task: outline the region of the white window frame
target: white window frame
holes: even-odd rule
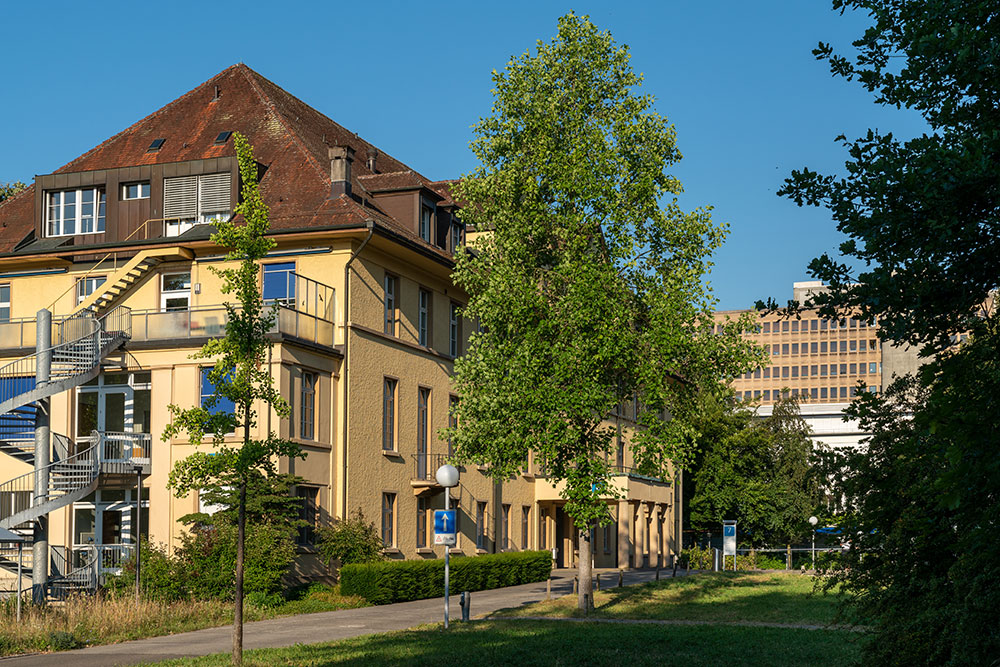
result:
[[[164,179],[164,218],[172,218],[164,223],[165,236],[169,237],[178,236],[199,224],[207,224],[215,221],[228,219],[231,215],[233,203],[231,197],[227,191],[228,209],[222,210],[212,206],[205,202],[205,187],[207,179],[212,177],[225,176],[229,179],[229,186],[231,188],[232,174],[228,172],[169,178]],[[167,211],[167,199],[168,182],[181,180],[182,179],[193,179],[194,200],[193,205],[188,201],[189,206],[192,210],[192,214],[179,216],[169,215],[174,211]]]
[[[187,298],[187,307],[182,310],[189,310],[191,306],[191,271],[180,271],[178,272],[170,272],[161,274],[160,289],[160,306],[161,312],[177,312],[181,309],[168,310],[167,303],[168,300],[183,297]],[[187,275],[188,279],[188,287],[185,289],[171,290],[164,289],[164,284],[169,276]]]
[[[11,287],[10,283],[0,283],[0,322],[10,322],[11,306]]]
[[[430,325],[431,291],[421,288],[418,290],[418,343],[423,346],[430,346]]]
[[[131,201],[136,200],[149,199],[150,195],[150,181],[137,181],[122,184],[122,201]],[[137,192],[135,196],[129,196],[129,187],[137,187]]]
[[[82,303],[100,287],[106,282],[106,276],[102,275],[98,276],[86,276],[77,280],[77,305]]]
[[[302,371],[300,381],[300,409],[299,438],[307,440],[316,440],[315,410],[318,381],[318,374],[310,371]]]
[[[82,188],[55,190],[46,192],[45,227],[47,237],[75,236],[76,235],[104,233],[106,226],[106,192],[104,186],[93,186]],[[83,200],[83,195],[86,191],[93,193],[92,214],[89,218],[90,228],[84,231]],[[67,232],[67,214],[66,210],[67,206],[73,206],[73,231]],[[68,204],[65,197],[66,193],[73,193],[74,200],[73,204]],[[59,215],[53,220],[53,213],[58,211]],[[104,215],[101,214],[102,204],[105,208]],[[53,201],[58,197],[58,202]]]
[[[418,231],[421,239],[428,243],[432,243],[433,231],[434,208],[421,202],[420,212],[419,227]]]

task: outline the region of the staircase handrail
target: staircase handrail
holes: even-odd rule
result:
[[[0,484],[0,495],[12,494],[10,506],[11,512],[8,516],[0,516],[0,527],[12,527],[4,524],[9,518],[49,500],[63,496],[90,485],[99,475],[99,448],[103,442],[97,437],[96,443],[84,450],[62,460],[51,463],[41,470],[47,470],[50,481],[49,488],[45,497],[35,497],[34,492],[35,475],[40,471],[31,471]],[[65,478],[67,471],[79,464],[80,481],[71,488],[53,488],[52,480],[59,476]],[[21,507],[15,501],[15,493],[27,493],[31,501],[27,506]]]
[[[35,364],[40,353],[37,351],[19,358],[0,367],[0,383],[8,379],[31,377],[35,377]],[[101,328],[101,323],[92,315],[80,319],[89,319],[93,327],[86,333],[68,341],[64,340],[43,350],[54,354],[58,351],[66,349],[78,344],[89,338],[93,337]],[[63,337],[63,331],[62,326],[66,321],[59,323],[60,329],[59,339]],[[95,350],[93,363],[97,362],[99,350]],[[69,319],[78,319],[74,317]]]

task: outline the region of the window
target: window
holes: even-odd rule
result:
[[[847,386],[843,386],[839,388],[839,394],[840,398],[846,398],[847,396]]]
[[[101,233],[105,232],[106,208],[106,193],[102,186],[72,190],[49,192],[47,196],[47,230],[48,236]]]
[[[858,368],[859,374],[867,374],[867,365],[864,363],[859,363]]]
[[[826,387],[822,387],[821,389],[820,387],[820,396],[823,400],[828,398],[828,390]]]
[[[143,182],[127,183],[122,185],[122,200],[148,199],[150,195],[150,185],[148,181]]]
[[[815,387],[810,389],[810,398],[814,400],[818,398],[818,388],[815,388]]]
[[[458,396],[450,396],[449,401],[449,419],[448,423],[449,427],[454,428],[458,427],[458,420],[457,411],[459,400]],[[448,437],[448,454],[450,458],[454,453],[454,446],[453,437]]]
[[[771,374],[771,370],[769,367],[763,369],[763,378],[765,379],[769,379]]]
[[[829,368],[830,372],[830,375],[833,376],[837,375],[838,366],[835,364],[830,364]]]
[[[301,376],[300,399],[300,419],[299,438],[311,440],[315,438],[314,420],[315,412],[315,402],[317,375],[311,372],[302,372]]]
[[[429,432],[430,428],[429,417],[430,389],[421,387],[418,391],[417,438],[417,454],[418,478],[426,480],[428,472],[427,467]]]
[[[282,262],[284,263],[264,264],[263,270],[262,298],[268,303],[279,303],[292,308],[296,300],[295,262]]]
[[[623,471],[624,467],[624,443],[622,438],[621,425],[619,424],[617,428],[616,439],[616,466],[618,471]]]
[[[521,527],[521,546],[522,550],[528,550],[529,546],[530,506],[522,506]]]
[[[828,351],[828,343],[826,342],[821,342],[820,345],[820,352],[825,355]]]
[[[296,486],[296,495],[301,501],[299,518],[306,523],[298,529],[298,544],[303,545],[311,545],[315,543],[315,529],[317,526],[319,511],[318,503],[319,491],[318,487],[300,486]]]
[[[797,320],[791,322],[791,331],[794,332],[798,332],[799,328],[799,323]]]
[[[161,278],[161,310],[165,312],[183,311],[188,310],[190,301],[191,276],[189,272],[177,273],[163,274]]]
[[[769,322],[764,322],[763,325],[763,332],[766,333],[770,333],[771,329],[771,323]]]
[[[763,399],[766,400],[770,400],[771,396],[771,391],[769,390],[764,390],[763,395]]]
[[[844,363],[840,365],[840,374],[842,375],[846,375],[847,373],[847,365],[848,364]]]
[[[782,378],[789,378],[789,367],[783,365],[782,370]]]
[[[825,319],[821,320],[820,321],[820,329],[823,330],[827,330],[829,326],[829,321]]]
[[[841,342],[840,340],[840,348],[839,348],[841,353],[846,353],[847,351],[847,342],[846,340],[842,340]]]
[[[782,322],[782,332],[788,332],[790,327],[790,322],[786,320]]]
[[[761,369],[757,368],[753,373],[754,380],[755,379],[760,379],[761,377]]]
[[[791,378],[795,378],[799,377],[799,367],[797,366],[792,366],[791,369]]]
[[[795,355],[799,354],[799,344],[797,343],[793,343],[792,345],[792,349],[791,354]],[[803,348],[803,352],[805,351]]]
[[[383,492],[382,497],[381,534],[383,543],[386,548],[391,548],[395,547],[395,517],[396,493]]]
[[[873,374],[877,373],[877,363],[875,362],[870,362],[869,365],[869,373]]]
[[[416,548],[427,548],[427,499],[422,497],[417,499],[416,540]]]
[[[811,322],[810,327],[811,331],[817,331],[818,329],[818,320],[814,319]]]
[[[430,315],[431,295],[429,291],[420,288],[418,298],[418,341],[420,345],[427,346],[430,344]]]
[[[395,425],[395,412],[397,380],[386,377],[383,384],[383,451],[396,451]]]
[[[433,211],[430,207],[422,205],[419,226],[419,237],[430,244],[432,241],[432,229]]]
[[[481,501],[476,503],[476,548],[479,550],[485,550],[487,541],[486,526],[486,509],[487,503]]]
[[[10,322],[10,317],[11,302],[10,295],[10,284],[0,284],[0,322]]]
[[[229,218],[231,211],[230,191],[232,178],[230,173],[220,173],[164,179],[164,198],[163,215],[166,220],[165,236],[178,236],[196,225]]]
[[[106,280],[106,276],[92,276],[81,278],[77,283],[77,306],[84,301],[100,287]]]
[[[384,333],[391,335],[396,335],[397,306],[398,278],[387,273],[384,279]]]
[[[781,350],[782,355],[788,355],[789,353],[789,345],[788,343],[784,343],[783,345],[782,343],[782,352]]]
[[[817,354],[818,352],[818,343],[814,342],[813,341],[810,345],[810,350],[811,354]]]
[[[214,384],[210,376],[214,368],[201,368],[201,382],[200,405],[208,409],[210,413],[215,414],[221,413],[232,414],[235,412],[235,405],[232,399],[218,395],[216,389],[217,385]],[[214,404],[209,405],[209,399],[214,398]]]
[[[502,549],[506,551],[511,549],[509,533],[511,504],[502,504],[502,508],[501,541]]]
[[[462,233],[463,229],[461,224],[458,222],[453,220],[450,226],[450,234],[451,250],[453,254],[458,252],[458,251],[462,246]]]
[[[460,334],[459,305],[453,302],[450,305],[449,345],[449,354],[453,357],[457,357],[459,354]]]
[[[857,374],[857,364],[853,363],[852,362],[849,366],[849,371],[851,375],[853,375]]]
[[[851,342],[850,340],[850,351],[855,353],[858,349],[858,344],[856,340],[852,340]]]

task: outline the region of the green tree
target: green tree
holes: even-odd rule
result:
[[[930,130],[906,142],[875,130],[854,141],[843,140],[849,154],[845,176],[821,175],[807,169],[793,173],[781,193],[801,204],[827,205],[847,238],[840,250],[866,268],[858,273],[824,255],[809,266],[813,275],[830,283],[833,291],[816,299],[826,314],[860,311],[867,317],[879,317],[880,335],[891,342],[922,345],[925,355],[940,354],[915,377],[897,381],[885,396],[863,395],[850,411],[872,435],[867,448],[841,461],[842,488],[850,510],[842,519],[852,544],[831,584],[841,585],[857,618],[874,629],[866,635],[866,662],[896,664],[992,664],[1000,652],[994,619],[1000,604],[995,583],[1000,570],[995,519],[996,498],[1000,495],[1000,463],[994,419],[1000,387],[1000,341],[992,295],[1000,282],[1000,89],[996,70],[1000,48],[1000,12],[995,2],[916,0],[906,2],[837,0],[834,9],[866,11],[873,25],[854,43],[858,53],[850,59],[821,43],[814,55],[829,62],[833,74],[858,81],[881,103],[914,110],[925,119]],[[953,334],[969,330],[973,337],[958,349],[950,349]]]
[[[639,426],[630,443],[637,468],[667,478],[670,462],[685,463],[692,439],[686,419],[695,390],[752,367],[762,360],[739,334],[749,326],[749,318],[728,324],[723,334],[713,336],[712,297],[702,277],[711,269],[710,253],[724,241],[725,228],[712,222],[708,209],[682,212],[675,198],[682,185],[665,170],[680,159],[673,127],[653,109],[652,97],[637,93],[642,78],[631,70],[628,51],[586,18],[570,14],[559,19],[557,38],[509,62],[504,72],[495,72],[492,116],[479,120],[471,147],[481,165],[457,185],[465,222],[490,233],[478,237],[473,252],[459,254],[454,278],[471,295],[464,313],[481,323],[466,355],[456,362],[459,427],[449,431],[461,459],[486,463],[498,482],[517,472],[532,451],[553,481],[564,482],[565,509],[579,530],[580,606],[591,585],[590,527],[610,519],[603,497],[611,493],[614,430],[606,418],[616,406],[637,396]]]
[[[378,530],[374,523],[366,520],[361,509],[359,507],[354,514],[332,525],[321,527],[318,532],[318,550],[327,561],[339,560],[341,564],[375,562],[384,559],[383,551],[384,545]]]
[[[169,485],[181,496],[210,484],[233,484],[237,494],[236,541],[234,583],[235,604],[232,658],[234,665],[242,664],[245,541],[246,537],[247,489],[252,477],[275,474],[275,462],[280,457],[305,457],[299,447],[269,432],[262,438],[256,438],[258,404],[284,417],[289,413],[288,405],[275,388],[266,362],[269,343],[267,336],[276,316],[274,309],[264,304],[259,286],[260,261],[275,244],[267,235],[269,229],[268,209],[260,196],[257,165],[250,144],[242,134],[235,133],[234,138],[242,183],[242,198],[235,211],[242,219],[242,225],[231,221],[220,222],[211,238],[217,244],[228,249],[226,260],[232,264],[221,268],[208,267],[222,279],[222,293],[235,295],[236,304],[226,302],[227,324],[224,336],[207,342],[192,358],[211,360],[215,363],[207,375],[217,391],[200,406],[186,409],[171,405],[172,420],[163,433],[164,441],[185,432],[193,444],[199,445],[208,434],[214,443],[214,453],[198,452],[176,463],[169,477]],[[225,435],[238,430],[243,434],[240,446],[226,444]],[[232,413],[215,408],[221,398],[231,401],[235,407]]]
[[[0,183],[0,203],[24,190],[28,187],[25,183],[18,181],[6,183]]]
[[[690,473],[692,492],[689,504],[691,526],[696,529],[717,530],[724,519],[737,519],[741,536],[755,546],[792,542],[808,533],[808,517],[816,510],[820,498],[818,477],[811,464],[813,447],[808,426],[801,418],[796,398],[784,398],[775,403],[772,415],[760,419],[746,406],[732,403],[729,397],[706,396],[695,425],[699,433],[699,451]]]

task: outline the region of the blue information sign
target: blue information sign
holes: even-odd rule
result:
[[[724,525],[724,537],[735,537],[736,533],[736,525]]]
[[[434,543],[442,545],[453,546],[457,543],[456,536],[456,510],[436,510],[434,514],[434,528],[435,538]]]

